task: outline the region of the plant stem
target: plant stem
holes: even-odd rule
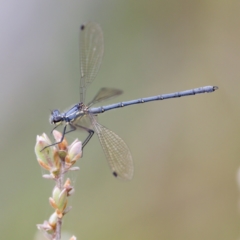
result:
[[[61,158],[61,167],[60,171],[59,176],[56,183],[57,186],[62,192],[63,188],[64,179],[65,167],[65,163],[64,159]],[[56,240],[61,240],[61,230],[62,222],[62,218],[58,217],[56,228]]]

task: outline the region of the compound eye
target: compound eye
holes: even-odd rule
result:
[[[56,124],[62,122],[62,117],[60,112],[58,111],[60,110],[53,110],[50,117],[50,123],[52,124]]]

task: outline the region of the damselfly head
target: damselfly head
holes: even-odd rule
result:
[[[63,119],[63,118],[59,110],[54,110],[51,112],[50,119],[50,123],[53,124],[57,125],[62,123]]]

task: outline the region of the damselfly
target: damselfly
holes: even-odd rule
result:
[[[62,113],[58,110],[53,110],[49,121],[57,127],[61,124],[64,124],[61,140],[49,146],[55,145],[63,141],[64,136],[68,133],[80,129],[86,130],[88,134],[82,145],[84,148],[95,132],[85,123],[90,122],[96,132],[107,159],[111,170],[114,176],[122,179],[129,180],[132,178],[134,169],[132,157],[129,149],[126,144],[117,134],[97,122],[96,115],[112,109],[142,103],[153,101],[192,95],[203,93],[208,93],[213,92],[219,88],[215,86],[207,86],[184,91],[138,99],[124,102],[121,102],[105,106],[93,108],[92,105],[99,102],[121,94],[121,90],[109,88],[101,88],[94,98],[90,103],[85,104],[85,96],[87,88],[94,80],[101,64],[104,50],[103,35],[100,25],[90,22],[80,27],[80,71],[81,75],[80,80],[80,102],[68,110]]]

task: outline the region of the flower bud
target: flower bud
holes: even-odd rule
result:
[[[44,147],[51,145],[51,142],[45,133],[44,132],[41,136],[37,136],[35,148],[35,153],[37,157],[38,163],[39,161],[40,166],[47,170],[52,172],[52,171],[56,172],[58,170],[59,166],[59,159],[56,154],[56,150],[55,147],[52,146],[44,149]]]

